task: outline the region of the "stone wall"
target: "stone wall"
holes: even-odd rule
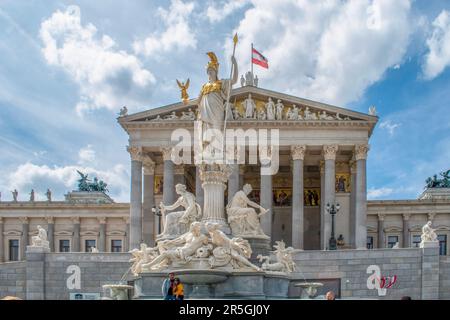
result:
[[[441,256],[440,258],[439,273],[439,298],[441,299],[445,299],[450,300],[450,257],[446,256]]]
[[[299,282],[303,281],[303,278],[316,280],[325,279],[330,283],[334,279],[340,286],[339,291],[341,298],[357,297],[371,299],[398,299],[406,295],[410,296],[414,299],[422,299],[422,249],[381,249],[379,250],[350,250],[328,251],[308,251],[300,252],[295,255],[295,260],[300,272],[296,272],[293,276]],[[373,273],[367,273],[367,268],[371,265],[379,266],[382,276],[397,276],[397,281],[389,290],[388,288],[385,296],[379,296],[376,289],[369,290],[367,286],[367,279]],[[298,296],[299,292],[295,292],[291,285],[291,296]],[[323,288],[321,294],[328,288]],[[333,285],[329,288],[333,289]]]
[[[95,254],[89,253],[51,253],[46,255],[45,262],[45,280],[46,286],[45,295],[45,299],[54,300],[66,300],[70,298],[70,293],[100,293],[103,297],[103,292],[102,285],[109,283],[117,283],[128,269],[131,265],[128,261],[131,255],[127,253],[99,253]],[[68,290],[66,281],[72,273],[66,273],[67,268],[72,265],[78,266],[80,270],[81,289]]]
[[[406,294],[414,299],[450,299],[450,257],[438,256],[438,248],[408,248],[402,249],[354,250],[322,251],[304,251],[296,253],[294,257],[299,270],[291,275],[292,279],[288,295],[293,298],[299,297],[301,290],[293,285],[306,279],[323,282],[326,286],[318,293],[322,294],[329,290],[333,290],[342,298],[383,299],[399,299]],[[103,296],[102,284],[117,283],[130,266],[128,253],[53,253],[27,252],[27,261],[0,264],[0,296],[13,295],[29,299],[44,299],[61,300],[70,298],[70,293],[98,293]],[[397,282],[386,291],[386,295],[380,297],[377,289],[367,289],[367,279],[373,273],[367,273],[367,268],[372,265],[379,266],[381,276],[397,276]],[[69,290],[67,286],[67,280],[73,273],[67,273],[68,266],[78,266],[80,271],[80,288]]]
[[[26,298],[25,297],[26,275],[26,264],[24,261],[14,262],[0,263],[0,298],[8,295],[12,296],[16,296],[22,299]]]

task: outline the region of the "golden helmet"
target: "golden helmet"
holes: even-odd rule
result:
[[[214,52],[208,52],[207,55],[209,56],[210,60],[207,65],[206,68],[207,69],[212,68],[218,72],[219,65],[218,60]]]

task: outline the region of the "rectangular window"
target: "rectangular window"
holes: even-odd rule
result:
[[[59,252],[70,252],[70,240],[64,239],[63,240],[59,240]]]
[[[421,242],[421,236],[419,235],[413,235],[412,240],[412,245],[413,243],[412,247],[419,247]]]
[[[95,248],[96,246],[96,240],[85,240],[85,252],[92,252],[92,248]]]
[[[19,261],[19,240],[15,239],[11,239],[10,241],[9,239],[9,261]]]
[[[367,236],[367,249],[373,249],[373,237],[371,236]]]
[[[111,240],[111,252],[122,252],[122,240]]]
[[[438,238],[439,244],[439,249],[440,255],[446,255],[447,253],[447,235],[438,235],[437,240]]]
[[[388,236],[388,248],[393,248],[398,241],[398,236]]]

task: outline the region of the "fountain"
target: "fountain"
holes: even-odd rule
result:
[[[305,298],[304,292],[305,293],[309,299],[313,299],[317,297],[317,293],[318,289],[319,288],[323,286],[323,283],[317,282],[305,282],[307,281],[299,283],[294,284],[295,287],[301,287],[302,291],[300,295],[300,299]]]

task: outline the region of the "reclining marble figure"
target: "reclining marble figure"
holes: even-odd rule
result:
[[[260,223],[260,217],[268,212],[269,210],[262,207],[258,204],[250,200],[248,196],[252,190],[251,184],[245,184],[242,191],[238,191],[227,206],[228,221],[232,230],[232,234],[235,236],[243,237],[262,236],[267,237],[262,230]],[[257,215],[255,208],[259,209],[260,213]]]
[[[240,269],[247,267],[261,272],[261,268],[251,263],[248,259],[251,255],[252,251],[248,241],[241,238],[234,238],[230,239],[225,233],[220,230],[220,225],[216,223],[207,223],[206,228],[211,238],[211,241],[214,247],[213,254],[209,259],[209,261],[211,268],[225,266],[229,264],[235,269]]]
[[[200,205],[197,203],[194,195],[186,190],[186,186],[182,184],[177,184],[175,188],[176,192],[180,196],[174,204],[167,206],[162,203],[160,205],[164,230],[157,238],[174,238],[187,232],[189,227],[192,222],[200,220],[202,213]],[[166,210],[174,210],[181,206],[186,210],[173,212],[166,214]]]
[[[130,269],[131,269],[132,274],[136,276],[137,275],[142,272],[147,271],[142,268],[143,265],[148,263],[158,256],[159,252],[157,248],[148,248],[146,244],[142,243],[140,246],[140,250],[136,248],[130,251],[131,255],[132,253],[132,257],[129,261],[129,262],[133,262],[133,264]]]
[[[199,222],[193,222],[190,226],[190,231],[172,240],[166,240],[158,242],[159,255],[148,263],[142,265],[142,269],[152,270],[157,269],[161,269],[166,265],[170,265],[175,262],[183,264],[189,262],[197,254],[197,250],[208,244],[208,237],[201,232],[201,228],[202,224]]]

